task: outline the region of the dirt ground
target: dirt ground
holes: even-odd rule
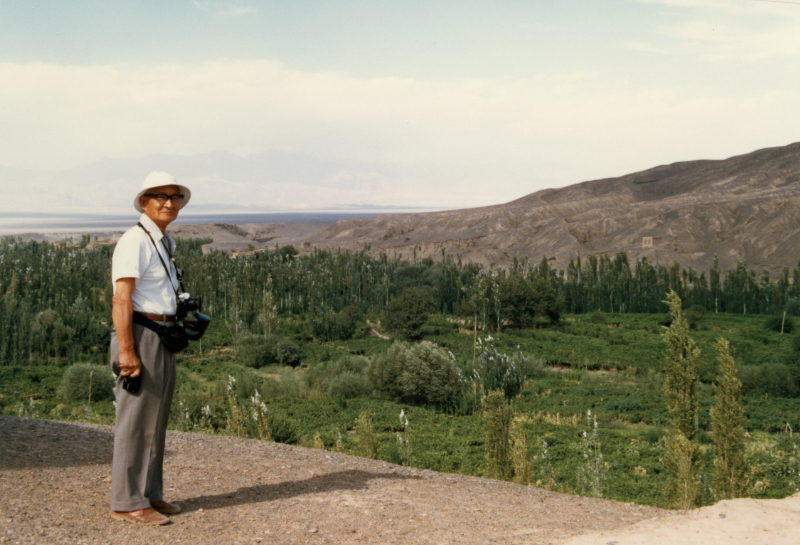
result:
[[[688,515],[616,502],[576,497],[498,481],[408,468],[352,456],[261,441],[175,432],[168,433],[165,467],[166,498],[183,506],[183,513],[172,516],[172,524],[162,527],[141,527],[110,519],[108,505],[113,431],[111,427],[0,416],[0,543],[156,544],[161,543],[223,544],[248,543],[298,544],[302,543],[499,544],[617,543],[621,545],[650,542],[632,540],[637,528],[651,536],[657,527],[692,528],[699,510]],[[720,518],[717,512],[708,515],[716,522],[734,521],[735,517]],[[787,525],[797,528],[799,509]]]

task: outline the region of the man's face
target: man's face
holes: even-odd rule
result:
[[[159,197],[141,197],[140,203],[144,212],[154,223],[163,228],[177,218],[181,206],[181,202],[174,198],[165,198],[164,194],[171,197],[180,194],[179,186],[173,185],[154,187],[148,190],[146,194],[155,195]]]

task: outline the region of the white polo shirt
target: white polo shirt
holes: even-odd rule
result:
[[[119,240],[114,251],[112,261],[112,282],[116,291],[116,281],[122,278],[136,278],[132,299],[134,310],[145,313],[173,315],[177,311],[176,291],[179,286],[175,265],[170,259],[165,244],[169,246],[169,253],[174,253],[176,245],[174,240],[168,235],[162,234],[160,230],[150,218],[142,214],[139,221],[152,236],[152,241],[141,227],[135,226],[128,230]],[[169,269],[169,277],[159,258],[159,254]]]

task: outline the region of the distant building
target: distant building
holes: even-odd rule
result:
[[[303,249],[308,249],[312,247],[311,242],[302,242],[301,247]]]
[[[657,237],[643,237],[642,244],[644,248],[652,247],[656,245],[660,245],[663,241],[663,237],[659,236]]]

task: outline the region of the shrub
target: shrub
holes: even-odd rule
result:
[[[800,300],[793,298],[788,301],[785,308],[787,315],[796,317],[800,317]]]
[[[300,364],[302,353],[296,344],[287,338],[275,335],[258,335],[248,334],[241,336],[236,345],[236,352],[237,362],[244,366],[257,368],[276,363],[294,365]]]
[[[283,412],[276,410],[269,410],[267,414],[267,424],[272,440],[276,442],[288,444],[297,444],[299,439],[299,433],[295,421],[287,417]]]
[[[705,315],[705,310],[702,306],[696,305],[687,310],[684,314],[686,320],[691,330],[692,329],[696,329],[702,321]]]
[[[179,381],[177,390],[173,398],[171,417],[197,422],[202,419],[204,407],[209,406],[213,403],[213,399],[210,393],[195,387],[192,383]]]
[[[78,402],[88,402],[89,398],[90,380],[91,382],[91,401],[98,401],[114,399],[114,392],[115,380],[108,366],[85,364],[75,364],[68,368],[64,374],[59,392],[66,400]]]
[[[226,392],[228,404],[228,416],[226,428],[226,433],[238,437],[244,437],[245,433],[244,426],[243,409],[236,396],[236,379],[229,375],[226,385]]]
[[[243,370],[234,374],[235,381],[235,393],[238,398],[248,398],[254,395],[257,390],[263,392],[271,387],[267,384],[274,381],[270,379],[259,375],[256,372],[249,370]]]
[[[391,398],[403,402],[441,407],[453,407],[457,402],[461,392],[461,376],[452,355],[442,350],[424,345],[395,342],[386,353],[375,358],[368,368],[368,376],[374,388]]]
[[[583,432],[580,447],[582,462],[577,469],[577,488],[581,494],[587,494],[598,498],[602,497],[603,488],[607,479],[607,468],[602,455],[596,416],[592,416],[591,411],[587,411],[587,426],[591,429]]]
[[[270,398],[280,397],[291,398],[302,398],[307,392],[307,383],[304,376],[291,368],[282,368],[279,374],[278,380],[270,380],[265,383],[265,390],[261,393]]]
[[[417,288],[407,288],[396,298],[390,302],[385,321],[386,327],[391,331],[401,334],[407,339],[417,338],[421,331],[422,326],[427,322],[429,314],[435,310],[434,301],[430,294]]]
[[[372,459],[377,459],[378,451],[378,439],[373,426],[373,419],[374,415],[371,411],[365,410],[360,413],[356,421],[356,433],[358,440],[358,451],[360,456]]]
[[[664,429],[658,428],[649,428],[645,434],[645,440],[652,444],[658,443],[665,435]]]
[[[636,398],[627,397],[618,405],[618,410],[622,412],[627,412],[643,410],[643,407]]]
[[[347,356],[335,362],[324,363],[313,368],[309,373],[309,381],[327,396],[338,398],[353,398],[368,395],[371,391],[366,372],[368,361],[365,357]]]
[[[772,331],[787,333],[791,333],[795,328],[794,320],[791,316],[787,315],[784,321],[784,317],[781,313],[777,315],[771,316],[765,321],[765,328]]]
[[[798,393],[797,377],[793,368],[783,364],[771,363],[756,366],[745,365],[740,368],[739,375],[742,385],[742,391],[746,394],[766,394],[781,397],[796,397]]]
[[[589,319],[590,322],[598,324],[602,324],[606,322],[606,318],[604,313],[599,310],[596,310],[590,314]]]
[[[507,399],[513,399],[521,390],[523,385],[527,379],[541,377],[544,373],[544,366],[543,361],[524,356],[519,348],[513,358],[497,351],[492,337],[478,340],[478,347],[480,351],[477,362],[472,374],[476,382],[482,386],[484,393],[498,389],[502,390]]]
[[[274,363],[274,356],[267,341],[268,337],[260,335],[242,335],[236,344],[236,355],[237,363],[248,367],[259,368]]]
[[[366,377],[362,374],[357,374],[349,372],[345,372],[332,379],[329,383],[325,393],[331,397],[349,399],[368,395],[370,389]]]
[[[278,363],[296,366],[301,362],[302,354],[299,348],[293,341],[284,338],[280,338],[277,342],[274,349],[275,359]]]
[[[356,330],[358,321],[360,317],[356,308],[352,306],[342,312],[336,313],[330,310],[313,313],[309,319],[310,323],[310,328],[313,336],[322,341],[346,340],[352,338]]]

